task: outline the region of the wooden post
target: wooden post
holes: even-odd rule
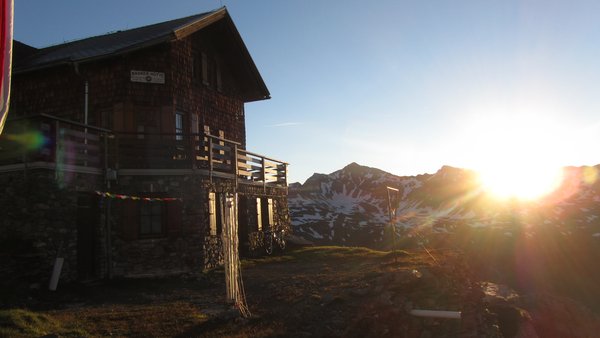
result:
[[[264,193],[266,193],[266,162],[264,157],[261,157],[262,165],[262,171],[263,189]]]
[[[391,205],[390,190],[394,191],[399,193],[399,190],[395,188],[390,187],[386,187],[387,189],[388,208],[389,220],[390,228],[392,232],[392,246],[393,246],[392,250],[395,262],[397,258],[395,252],[396,254],[396,242],[395,238],[396,236],[395,227],[393,223],[393,218]]]
[[[234,144],[233,160],[234,168],[234,175],[236,192],[237,192],[238,180],[239,171],[238,164],[238,148],[237,144]]]
[[[213,162],[212,147],[213,140],[212,142],[212,137],[208,136],[209,143],[208,150],[209,171],[209,176],[211,184],[212,183],[213,169]]]

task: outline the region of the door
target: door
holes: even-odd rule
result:
[[[87,193],[79,193],[77,200],[77,212],[76,216],[77,230],[77,264],[78,278],[81,280],[88,280],[95,277],[95,237],[99,219],[99,213],[98,198],[95,194]]]

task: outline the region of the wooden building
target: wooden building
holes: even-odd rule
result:
[[[8,191],[0,200],[5,218],[0,221],[0,241],[13,244],[4,247],[10,260],[2,269],[12,270],[13,276],[49,275],[55,257],[64,257],[63,278],[78,279],[164,275],[197,271],[223,263],[222,231],[226,212],[235,217],[240,249],[244,254],[259,250],[266,230],[289,229],[287,205],[287,163],[246,150],[244,103],[270,98],[269,92],[226,9],[222,8],[207,13],[39,49],[15,41],[11,104],[6,128],[0,140],[0,184]]]

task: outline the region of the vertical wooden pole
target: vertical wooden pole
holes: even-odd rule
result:
[[[209,171],[209,176],[211,184],[212,183],[213,169],[213,157],[212,152],[213,142],[212,137],[208,136],[209,143],[208,150]]]
[[[237,144],[234,144],[233,160],[234,168],[234,172],[235,188],[237,192],[238,180],[239,171],[238,162],[238,148]]]
[[[261,158],[262,167],[262,171],[263,189],[264,193],[266,193],[266,161],[264,157]]]
[[[393,223],[392,207],[391,205],[390,190],[394,191],[398,193],[399,193],[399,190],[391,187],[386,187],[387,192],[388,206],[389,223],[392,236],[392,250],[394,258],[395,263],[397,259],[396,254],[396,241],[395,237],[396,237],[395,227]]]

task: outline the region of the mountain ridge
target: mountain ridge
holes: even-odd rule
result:
[[[328,174],[314,173],[304,184],[296,183],[290,185],[289,205],[292,222],[295,232],[308,240],[330,244],[349,245],[385,246],[383,230],[389,222],[387,206],[387,186],[400,190],[397,196],[393,194],[393,205],[397,206],[394,222],[398,230],[405,230],[426,227],[447,231],[455,223],[465,223],[473,227],[512,225],[516,216],[521,223],[529,227],[534,224],[551,224],[576,228],[585,225],[587,229],[593,229],[593,234],[600,233],[600,185],[599,178],[600,166],[569,166],[564,168],[564,178],[562,183],[554,192],[535,201],[505,200],[496,199],[483,189],[475,171],[445,165],[433,174],[424,174],[413,176],[398,176],[379,169],[352,162],[343,168]]]

